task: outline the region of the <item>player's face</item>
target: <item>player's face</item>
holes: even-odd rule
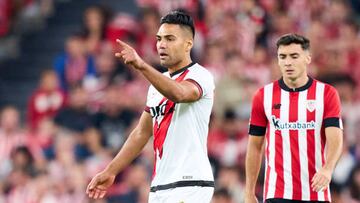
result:
[[[157,38],[157,50],[160,57],[160,64],[165,67],[170,68],[175,67],[180,64],[186,58],[190,51],[192,46],[192,40],[187,30],[183,28],[176,24],[169,24],[164,23],[160,27],[156,36]]]
[[[282,45],[279,47],[277,52],[278,56],[278,62],[283,78],[286,79],[294,81],[302,77],[307,77],[307,72],[306,70],[307,66],[311,61],[311,59],[309,51],[303,50],[300,44],[291,44],[289,45]]]

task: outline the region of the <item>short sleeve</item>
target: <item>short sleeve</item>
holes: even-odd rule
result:
[[[212,75],[209,71],[204,68],[200,66],[196,67],[194,67],[190,68],[188,73],[184,79],[184,80],[189,81],[196,85],[198,87],[200,94],[201,92],[202,97],[212,98],[214,95],[215,84],[214,83],[214,79]]]
[[[323,118],[324,120],[323,122],[325,127],[329,127],[333,126],[334,127],[338,127],[342,129],[341,110],[341,104],[339,95],[337,91],[333,86],[328,85],[325,87],[324,102],[324,114]]]
[[[262,136],[265,135],[266,129],[266,128],[268,121],[265,112],[263,102],[264,93],[263,88],[259,90],[255,93],[255,94],[252,101],[252,106],[250,118],[249,127],[249,134],[252,135]]]
[[[153,103],[153,98],[155,94],[154,89],[154,88],[151,84],[148,90],[146,101],[146,106],[145,104],[144,111],[145,111],[149,113],[150,113],[150,107],[154,105],[155,104],[151,104]]]

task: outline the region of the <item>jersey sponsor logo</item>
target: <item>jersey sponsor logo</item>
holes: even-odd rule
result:
[[[166,112],[166,108],[167,102],[164,103],[154,107],[150,107],[150,113],[153,119],[154,118],[158,118],[161,116],[167,115],[166,114],[171,112],[175,109],[173,108],[169,109],[169,110],[170,111]]]
[[[150,113],[153,118],[156,118],[160,116],[164,116],[165,114],[166,107],[166,103],[164,103],[162,104],[154,107],[150,107]]]
[[[276,130],[292,130],[311,129],[315,129],[316,126],[314,121],[306,122],[298,122],[300,121],[294,122],[280,122],[282,121],[274,116],[272,116],[272,122]]]

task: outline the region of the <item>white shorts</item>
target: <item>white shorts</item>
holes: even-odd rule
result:
[[[188,186],[190,187],[179,187],[171,189],[164,190],[160,190],[155,192],[150,192],[149,195],[149,203],[210,203],[211,200],[214,192],[214,188],[212,187],[211,187],[210,187]]]

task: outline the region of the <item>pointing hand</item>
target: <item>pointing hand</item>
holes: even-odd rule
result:
[[[117,58],[121,58],[124,62],[126,64],[130,65],[134,68],[139,70],[142,69],[145,62],[142,59],[137,53],[136,50],[126,43],[118,39],[116,41],[120,46],[122,49],[122,51],[117,53],[115,53],[115,55]]]

